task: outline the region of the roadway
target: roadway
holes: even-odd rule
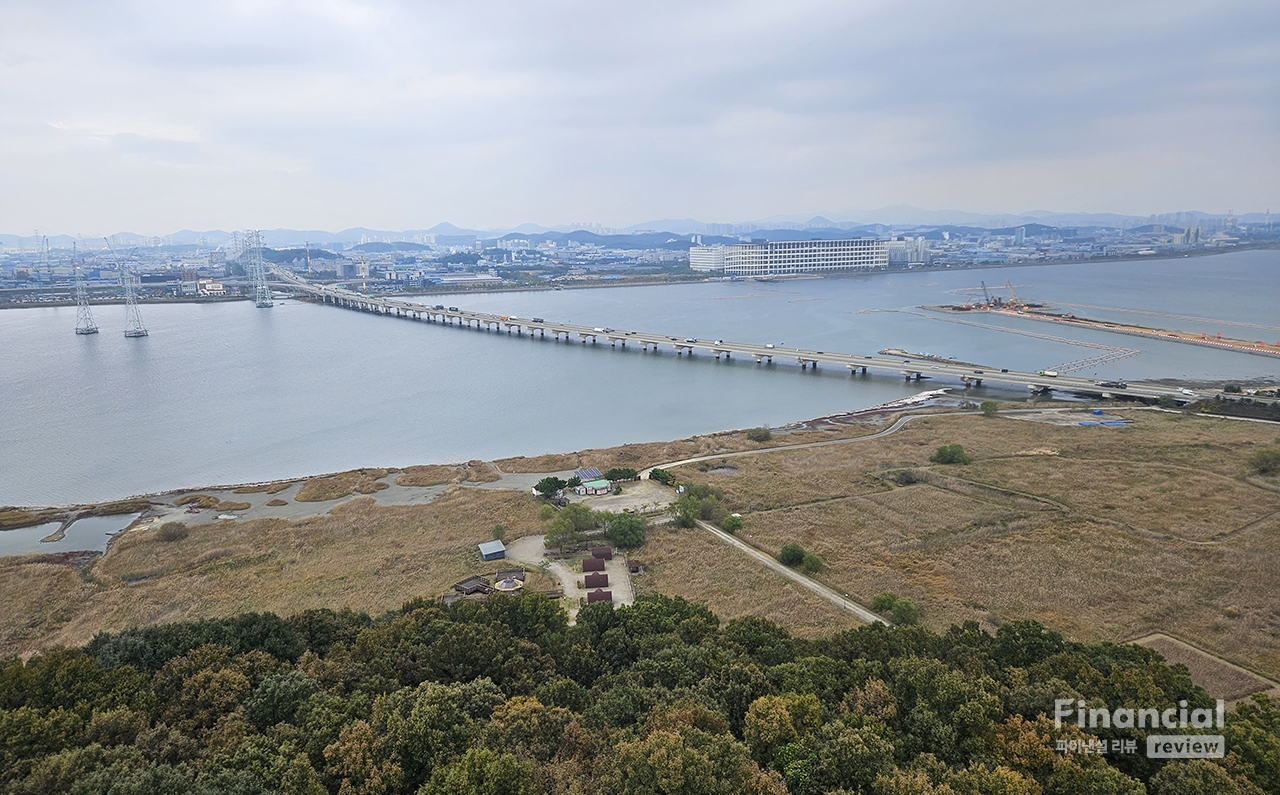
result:
[[[1105,387],[1087,378],[990,368],[976,368],[932,361],[888,356],[872,356],[716,339],[687,338],[633,330],[623,330],[472,311],[442,304],[428,305],[396,298],[376,297],[343,288],[311,284],[287,271],[272,269],[288,288],[336,306],[415,320],[443,323],[524,336],[578,338],[583,344],[604,341],[614,347],[631,345],[646,350],[673,349],[679,356],[701,353],[718,358],[748,357],[760,364],[795,361],[803,369],[824,367],[847,368],[851,373],[870,372],[895,374],[907,380],[952,379],[967,385],[980,385],[985,381],[1020,387],[1034,393],[1057,391],[1104,397],[1129,396],[1153,401],[1176,390],[1164,385],[1130,384],[1124,389]]]

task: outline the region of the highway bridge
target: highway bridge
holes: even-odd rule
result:
[[[680,356],[702,352],[716,358],[748,357],[760,364],[795,361],[803,369],[825,367],[846,368],[852,373],[895,374],[909,381],[930,378],[954,379],[968,386],[989,382],[1022,387],[1035,394],[1057,391],[1109,398],[1125,396],[1153,401],[1176,390],[1161,385],[1129,384],[1125,388],[1105,387],[1094,381],[1078,377],[965,366],[934,361],[888,356],[871,356],[723,340],[678,337],[643,331],[586,326],[547,320],[470,311],[453,306],[422,304],[395,298],[375,297],[344,288],[312,284],[283,269],[274,271],[286,289],[334,306],[405,319],[444,324],[537,338],[577,339],[584,344],[607,342],[614,347],[637,347],[644,351],[671,348]]]

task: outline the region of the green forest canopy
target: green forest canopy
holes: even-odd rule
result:
[[[571,628],[559,605],[537,594],[444,606],[419,598],[375,619],[351,611],[312,610],[284,619],[268,613],[144,627],[97,636],[86,647],[0,661],[0,789],[13,793],[512,793],[840,793],[965,795],[1280,792],[1280,713],[1262,696],[1227,716],[1227,759],[1208,762],[1149,761],[1140,732],[1097,731],[1102,738],[1138,738],[1137,755],[1059,754],[1055,742],[1086,737],[1074,724],[1052,725],[1053,698],[1069,697],[1111,707],[1178,703],[1211,709],[1214,703],[1181,666],[1169,667],[1150,649],[1129,645],[1072,643],[1032,622],[1005,623],[992,636],[971,622],[940,635],[919,627],[867,626],[818,640],[797,639],[767,621],[747,616],[723,624],[708,608],[677,598],[642,596],[633,606],[587,605]]]

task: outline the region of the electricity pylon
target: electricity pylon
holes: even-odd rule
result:
[[[142,321],[137,304],[135,286],[136,277],[130,270],[127,265],[119,260],[108,240],[108,245],[119,269],[121,282],[125,292],[125,307],[126,321],[124,334],[125,338],[148,337],[148,332]]]
[[[99,330],[93,319],[87,290],[84,284],[81,267],[75,256],[73,243],[73,265],[77,303],[77,320],[75,333],[79,335],[97,334]]]
[[[266,269],[262,254],[262,236],[259,230],[249,230],[244,233],[245,246],[242,261],[253,281],[253,285],[255,306],[259,308],[269,308],[273,306],[271,293],[266,281]]]

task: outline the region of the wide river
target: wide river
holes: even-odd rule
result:
[[[74,307],[0,310],[0,505],[39,505],[94,501],[183,487],[288,478],[365,466],[396,466],[583,449],[800,420],[865,407],[950,383],[938,379],[914,386],[890,376],[854,376],[834,368],[802,373],[793,361],[758,367],[749,359],[721,363],[700,352],[692,361],[667,350],[657,354],[415,323],[289,300],[263,311],[245,303],[143,305],[148,338],[124,339],[122,306],[98,307],[99,335],[76,336]],[[720,338],[870,355],[889,346],[1013,369],[1036,370],[1104,354],[1107,349],[1072,344],[1060,338],[1141,352],[1072,373],[1086,377],[1207,381],[1278,378],[1280,359],[1000,316],[966,317],[966,324],[919,312],[918,305],[964,302],[984,281],[999,295],[1007,278],[1020,295],[1087,316],[1252,339],[1280,341],[1280,251],[1244,251],[1199,258],[875,275],[767,283],[739,282],[464,295],[423,299],[478,310],[707,339]],[[984,388],[971,394],[1025,400],[1025,393]]]

